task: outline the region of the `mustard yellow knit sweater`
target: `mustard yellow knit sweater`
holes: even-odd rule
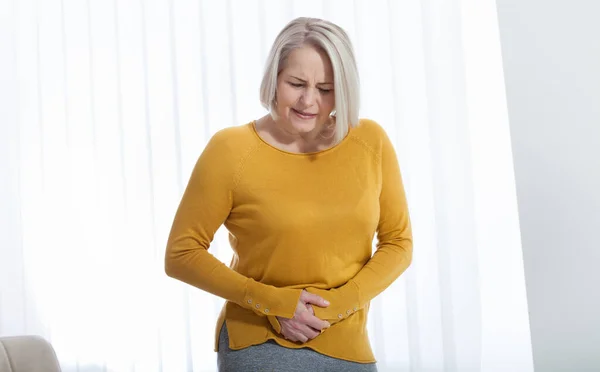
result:
[[[387,287],[408,268],[412,255],[412,236],[409,214],[396,154],[384,130],[374,121],[362,119],[357,127],[351,129],[342,142],[327,150],[304,154],[291,153],[275,148],[259,137],[254,122],[222,130],[213,136],[196,163],[174,219],[166,250],[165,268],[168,275],[227,300],[218,320],[215,336],[218,337],[222,324],[226,320],[232,349],[241,349],[271,339],[288,348],[308,347],[332,357],[358,362],[375,362],[365,326],[370,301]],[[328,321],[333,325],[316,338],[304,344],[294,343],[283,338],[276,316],[289,318],[293,316],[302,288],[331,302],[328,308],[313,307],[317,317]],[[234,255],[229,268],[207,251],[216,231],[223,223],[228,230]],[[371,246],[376,233],[377,239],[375,254]]]

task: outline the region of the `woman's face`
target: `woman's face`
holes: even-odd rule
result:
[[[306,45],[291,52],[284,66],[283,70],[279,73],[277,83],[277,104],[276,109],[279,123],[287,131],[294,134],[303,134],[316,130],[320,132],[325,124],[329,122],[329,117],[335,106],[335,96],[333,80],[333,71],[330,60],[325,52],[319,50],[312,46]]]

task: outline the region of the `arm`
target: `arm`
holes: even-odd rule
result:
[[[262,316],[271,315],[293,318],[302,289],[279,288],[261,283],[240,274],[228,267],[207,251],[216,231],[226,220],[233,206],[233,192],[235,188],[235,178],[238,163],[232,158],[236,150],[228,147],[226,142],[225,133],[221,132],[213,137],[197,161],[175,216],[168,241],[165,256],[165,271],[169,276],[247,308]]]
[[[380,205],[380,218],[377,229],[377,237],[378,241],[376,251],[364,267],[351,279],[345,284],[340,287],[327,290],[312,288],[306,288],[311,293],[316,294],[329,301],[331,305],[326,308],[314,307],[315,316],[333,324],[342,320],[362,308],[370,301],[396,280],[410,265],[412,258],[412,232],[408,208],[400,171],[395,151],[388,137],[383,132],[381,161],[382,183],[379,201]]]

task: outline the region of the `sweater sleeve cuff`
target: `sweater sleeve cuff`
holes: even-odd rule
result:
[[[315,316],[332,324],[336,323],[347,318],[364,307],[364,305],[360,302],[358,286],[351,280],[347,283],[340,287],[328,290],[312,288],[306,288],[307,291],[322,297],[331,304],[327,307],[321,307],[313,305]]]
[[[263,316],[278,316],[291,319],[294,315],[298,301],[303,289],[280,288],[257,282],[251,278],[247,284],[242,306],[251,310],[257,314]]]
[[[272,316],[270,314],[267,318],[272,327],[277,334],[281,334],[281,325],[279,321],[276,316]]]

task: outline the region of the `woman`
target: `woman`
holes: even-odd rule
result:
[[[358,119],[359,96],[357,68],[348,36],[341,28],[327,21],[309,18],[298,18],[287,24],[276,39],[270,52],[261,86],[261,102],[270,114],[248,124],[222,130],[212,137],[196,164],[176,214],[167,246],[164,268],[169,275],[227,300],[217,323],[215,350],[220,371],[375,371],[376,367],[366,329],[369,301],[391,284],[411,264],[412,239],[409,215],[396,154],[383,129],[373,121]],[[231,246],[235,252],[230,269],[207,251],[216,231],[223,223],[229,229]],[[374,233],[378,238],[377,249],[371,258]]]

